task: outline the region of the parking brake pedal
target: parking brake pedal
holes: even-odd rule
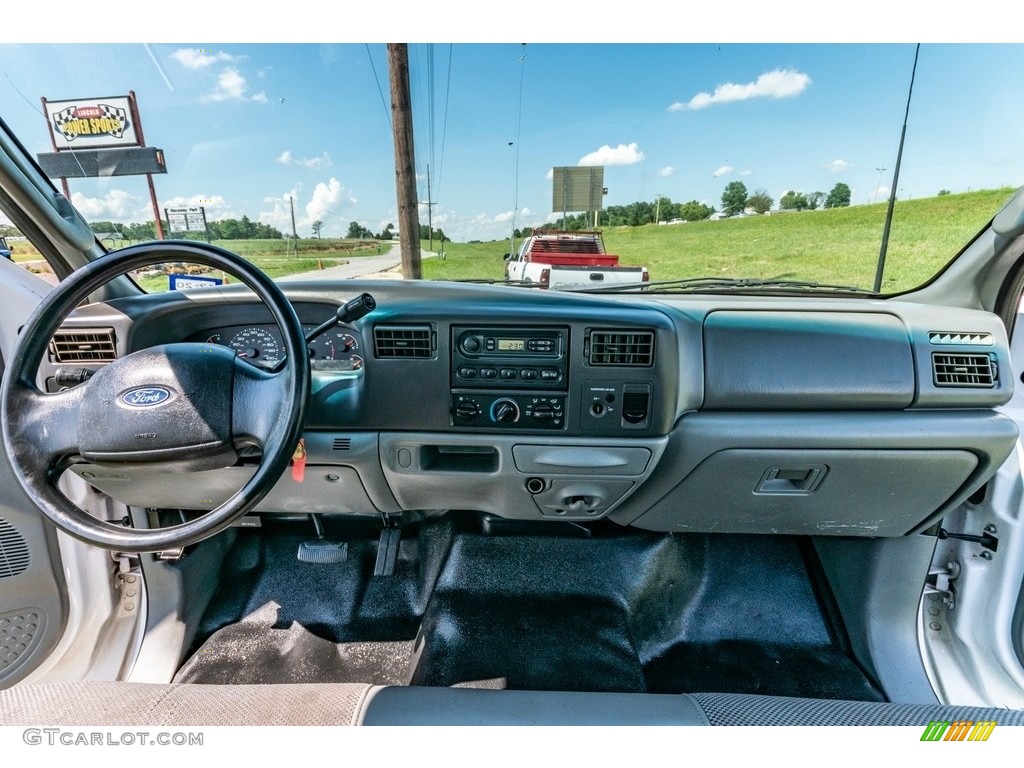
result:
[[[395,525],[385,515],[384,520],[385,526],[381,533],[378,544],[377,553],[374,569],[374,576],[389,576],[394,574],[398,557],[401,534],[401,529]]]
[[[325,538],[323,525],[319,514],[314,513],[309,515],[316,529],[317,539],[301,543],[298,549],[297,558],[300,562],[319,564],[335,564],[345,562],[347,558],[347,543],[331,541]]]

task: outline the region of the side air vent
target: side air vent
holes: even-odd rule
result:
[[[0,579],[19,575],[27,569],[30,563],[30,554],[28,546],[25,540],[16,529],[11,526],[4,518],[0,517]]]
[[[985,354],[960,354],[932,353],[932,359],[934,384],[939,387],[963,387],[986,388],[994,387],[999,377],[995,359]]]
[[[589,364],[593,366],[646,367],[652,366],[654,361],[654,334],[650,331],[641,331],[625,332],[601,330],[592,330],[589,335],[586,353]]]
[[[56,332],[50,343],[50,360],[57,363],[106,363],[116,359],[116,349],[113,329],[105,328],[103,329],[85,329],[70,331],[66,330]]]
[[[415,326],[379,325],[374,328],[374,341],[376,358],[431,358],[435,347],[433,332],[429,326],[425,325]]]
[[[333,439],[332,448],[335,451],[348,451],[351,447],[351,438],[343,438],[339,437]]]

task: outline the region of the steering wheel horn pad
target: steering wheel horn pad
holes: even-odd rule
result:
[[[224,346],[210,344],[170,344],[140,351],[108,364],[99,370],[86,384],[91,392],[81,405],[78,431],[80,454],[87,461],[98,464],[134,464],[157,463],[176,471],[199,471],[232,465],[238,457],[233,447],[232,424],[232,393],[235,365],[233,352]]]

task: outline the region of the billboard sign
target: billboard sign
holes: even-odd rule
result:
[[[603,195],[606,191],[603,180],[604,166],[578,166],[574,167],[553,167],[553,197],[552,212],[595,212],[603,209]]]
[[[141,146],[134,120],[134,113],[130,96],[116,96],[55,101],[42,100],[54,146],[57,151],[79,149],[90,149],[112,147]]]
[[[165,213],[168,223],[170,232],[187,232],[191,231],[206,232],[205,208],[193,206],[194,207],[166,208]]]

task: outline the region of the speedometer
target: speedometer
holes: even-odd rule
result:
[[[228,345],[235,351],[237,355],[259,365],[273,365],[281,360],[283,354],[280,342],[269,330],[253,326],[240,329],[231,339]]]

